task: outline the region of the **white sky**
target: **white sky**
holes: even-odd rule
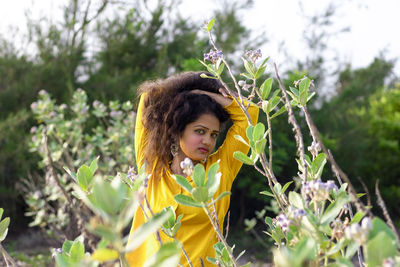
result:
[[[388,58],[400,58],[400,0],[287,0],[255,0],[252,8],[242,13],[244,24],[255,32],[265,31],[269,40],[262,48],[264,56],[268,56],[279,65],[284,65],[288,58],[279,48],[284,48],[289,56],[294,59],[301,58],[307,53],[302,35],[305,29],[307,20],[302,18],[302,14],[311,15],[317,12],[322,12],[329,3],[333,2],[338,6],[337,13],[332,29],[337,29],[349,26],[351,31],[330,39],[328,50],[337,50],[339,59],[352,64],[353,68],[367,66],[380,52],[385,50]],[[57,20],[62,15],[59,6],[67,0],[0,0],[0,33],[10,38],[9,25],[18,26],[21,33],[26,31],[26,26],[25,12],[30,13],[33,18],[39,18],[42,14]],[[192,17],[200,21],[210,19],[210,10],[214,5],[212,0],[182,0],[181,9],[187,17]],[[400,63],[397,62],[396,75],[400,76]]]

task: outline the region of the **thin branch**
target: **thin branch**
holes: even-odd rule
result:
[[[144,198],[146,205],[150,212],[153,217],[154,215],[154,214],[148,201],[146,193],[144,192]],[[158,241],[161,247],[162,243],[162,242],[159,231],[158,229],[155,234]],[[142,209],[144,213],[144,209],[142,207]],[[145,187],[144,191],[147,189]],[[140,205],[141,207],[143,206],[141,205]]]
[[[227,222],[225,230],[225,239],[227,239],[229,234],[230,218],[230,211],[228,211],[227,218]]]
[[[181,246],[182,252],[183,252],[188,263],[191,267],[193,267],[193,265],[186,251],[183,246],[183,245]],[[172,237],[174,240],[179,242],[179,241],[176,237]]]
[[[8,253],[1,244],[0,242],[0,251],[2,254],[7,265],[7,267],[9,266],[8,263],[9,261],[13,267],[15,266],[15,267],[17,266],[15,261],[14,260]]]
[[[53,177],[56,182],[57,185],[66,199],[71,208],[73,208],[72,206],[72,202],[69,196],[65,190],[63,186],[62,186],[57,173],[55,169],[54,164],[51,157],[50,151],[48,146],[47,131],[47,127],[44,127],[43,134],[44,141],[44,145],[46,152],[46,153],[48,160],[49,167],[51,171]]]
[[[366,185],[361,179],[361,178],[357,176],[358,181],[359,181],[367,196],[367,204],[368,206],[372,206],[371,198],[370,193],[367,186]]]
[[[394,233],[399,243],[399,239],[400,241],[399,235],[395,227],[387,209],[384,201],[380,193],[379,186],[379,179],[377,179],[375,187],[375,191],[378,199],[377,202],[378,204],[381,208],[383,212],[383,214],[388,224]]]
[[[212,215],[209,210],[209,209],[205,203],[203,206],[203,208],[207,215],[218,237],[225,247],[231,260],[233,267],[236,267],[237,265],[236,261],[232,254],[230,250],[230,248],[220,230],[215,221],[213,220]]]
[[[371,211],[365,208],[365,206],[360,200],[357,196],[356,190],[355,189],[347,175],[344,173],[334,159],[333,155],[330,153],[323,143],[319,132],[308,111],[306,107],[303,106],[302,108],[305,115],[306,121],[312,135],[317,141],[321,148],[323,152],[326,156],[332,167],[333,171],[338,173],[339,177],[342,177],[348,185],[348,191],[352,201],[355,203],[357,210],[361,210],[363,213],[367,214],[372,215]]]
[[[285,100],[285,105],[288,112],[289,122],[293,127],[293,129],[295,133],[295,137],[298,149],[298,153],[304,170],[303,169],[302,180],[304,184],[307,180],[307,167],[305,159],[304,144],[302,135],[301,130],[294,115],[286,90],[279,76],[276,64],[274,62],[274,66],[275,74],[277,79]],[[303,199],[307,199],[305,193],[302,189],[302,195]]]

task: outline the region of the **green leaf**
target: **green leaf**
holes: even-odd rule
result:
[[[333,219],[337,218],[336,217],[344,207],[344,205],[348,203],[350,200],[349,196],[344,192],[339,195],[338,196],[335,201],[330,204],[324,213],[321,218],[321,224],[330,223]]]
[[[160,212],[155,215],[133,232],[130,239],[129,238],[128,246],[126,246],[125,251],[125,252],[129,252],[135,249],[143,243],[147,238],[150,235],[157,231],[158,228],[168,219],[170,214],[166,212]]]
[[[0,208],[0,218],[1,220],[4,210],[3,208]]]
[[[92,161],[90,165],[90,169],[93,175],[94,175],[94,174],[98,168],[98,164],[97,164],[99,157],[99,155],[97,158]]]
[[[250,80],[252,79],[252,77],[246,73],[240,73],[240,75]]]
[[[255,142],[262,139],[264,135],[265,131],[265,127],[263,123],[259,122],[259,124],[258,122],[254,128],[253,135],[253,139],[251,139]]]
[[[307,77],[305,77],[305,78],[301,80],[300,85],[299,83],[300,102],[302,105],[306,104],[307,100],[308,92],[311,82],[311,80]]]
[[[297,192],[291,191],[290,191],[288,196],[289,200],[289,203],[296,208],[300,209],[304,209],[304,204],[301,196]]]
[[[164,243],[158,251],[148,259],[144,265],[146,267],[164,267],[177,266],[179,263],[180,258],[181,248],[178,242],[174,241],[175,242]]]
[[[194,183],[195,181],[196,186],[204,186],[205,184],[205,170],[203,165],[199,163],[194,167],[192,178],[193,176]]]
[[[2,235],[8,227],[10,223],[10,218],[8,217],[4,218],[0,223],[0,235]]]
[[[360,246],[357,242],[351,242],[350,245],[347,246],[345,254],[345,258],[350,259],[352,258],[357,251]]]
[[[182,187],[188,192],[191,193],[192,189],[193,189],[192,185],[188,182],[186,178],[180,175],[173,175],[173,176],[178,184]]]
[[[309,95],[308,94],[307,101],[307,102],[317,93],[313,92]]]
[[[253,165],[254,163],[249,157],[242,152],[240,151],[235,151],[233,155],[235,159],[239,160],[240,161],[245,164],[249,165]]]
[[[291,92],[291,94],[288,90],[288,93],[292,95],[293,99],[296,99],[296,101],[299,97],[299,90],[295,88],[290,86],[289,88]]]
[[[358,193],[356,194],[357,198],[361,198],[363,196],[367,194],[365,193]]]
[[[353,217],[350,223],[351,224],[355,223],[359,223],[361,220],[365,215],[366,214],[361,211],[358,211]]]
[[[222,73],[224,69],[225,65],[223,62],[219,64],[217,72],[218,76],[219,77]],[[218,59],[221,60],[223,59]]]
[[[191,197],[186,195],[181,194],[177,194],[179,195],[174,196],[175,201],[179,203],[180,204],[187,206],[199,207],[200,209],[202,206],[202,204],[197,202]]]
[[[64,166],[63,169],[72,177],[75,182],[78,182],[77,178],[76,173],[72,172],[67,166]]]
[[[262,139],[257,141],[256,140],[255,146],[257,155],[258,154],[260,154],[264,152],[266,145],[266,141],[267,143],[266,139]]]
[[[267,196],[274,197],[275,197],[273,193],[269,191],[262,191],[259,193]]]
[[[85,252],[84,243],[79,240],[75,240],[72,245],[69,252],[71,260],[74,262],[80,262],[83,257],[84,257]]]
[[[247,60],[243,58],[242,59],[244,63],[244,66],[246,70],[251,76],[253,78],[255,78],[255,72],[254,65]]]
[[[215,21],[215,19],[211,19],[208,24],[207,26],[207,30],[208,32],[212,31]]]
[[[257,79],[261,77],[264,73],[266,68],[266,66],[262,66],[262,64],[257,70],[255,75],[255,79]]]
[[[246,135],[250,142],[253,141],[253,134],[254,126],[250,125],[249,125],[246,130]]]
[[[206,202],[208,199],[208,194],[209,196],[208,189],[208,188],[204,186],[200,186],[195,188],[192,190],[193,199],[198,202]]]
[[[0,242],[2,242],[5,238],[7,235],[8,231],[8,227],[10,223],[10,218],[8,217],[4,218],[0,223]]]
[[[290,185],[291,184],[294,182],[292,181],[288,182],[283,186],[281,193],[282,191],[282,194],[285,193],[285,192]]]
[[[260,66],[264,66],[267,62],[269,59],[269,57],[266,57],[263,61]]]
[[[270,119],[272,119],[280,115],[286,111],[286,107],[284,106],[282,106],[279,111],[278,111],[271,116]]]
[[[70,267],[72,265],[69,259],[66,254],[62,253],[58,253],[55,255],[55,259],[56,265],[58,267]]]
[[[204,78],[213,79],[217,79],[217,78],[213,76],[209,76],[203,73],[199,75],[201,76],[199,77]]]
[[[218,263],[217,259],[207,256],[207,260],[213,264],[216,265],[218,265]]]
[[[63,243],[62,250],[62,251],[69,254],[73,243],[73,241],[67,240]]]
[[[372,229],[369,234],[368,239],[369,237],[369,240],[373,238],[381,232],[385,232],[389,237],[396,242],[397,242],[397,240],[396,236],[388,225],[378,217],[374,217],[376,218],[372,219]]]
[[[281,193],[282,187],[280,183],[276,183],[273,188],[276,194],[280,195]]]
[[[219,162],[216,162],[209,167],[207,179],[206,186],[208,189],[208,196],[209,198],[213,196],[218,189],[220,182],[221,175],[217,173],[219,168]]]
[[[171,228],[175,225],[176,215],[173,207],[171,206],[169,206],[163,209],[163,211],[169,214],[169,215],[168,219],[164,222],[162,226],[167,229]]]
[[[275,108],[279,103],[281,98],[278,96],[276,96],[272,98],[269,103],[268,106],[267,112],[269,113],[275,109]]]
[[[111,216],[116,214],[120,211],[123,204],[126,200],[127,193],[129,189],[126,187],[128,186],[122,183],[120,179],[116,178],[115,177],[111,184],[99,177],[98,177],[95,182],[93,186],[91,198],[93,204],[104,211]]]
[[[214,202],[216,202],[223,198],[223,197],[231,195],[231,192],[227,191],[226,191],[222,193],[215,199],[214,198]]]
[[[266,79],[260,87],[260,90],[261,96],[263,100],[267,100],[268,97],[272,88],[273,79],[272,77],[267,79]]]
[[[366,263],[370,266],[381,266],[382,262],[386,259],[390,257],[394,258],[394,257],[398,255],[398,247],[395,240],[393,240],[391,235],[383,231],[378,233],[371,239],[367,242],[366,247]]]
[[[317,155],[317,156],[313,161],[311,165],[311,168],[314,175],[314,179],[319,179],[322,173],[324,166],[326,163],[326,155],[323,153],[321,153]]]
[[[82,190],[87,191],[90,185],[93,178],[93,174],[91,171],[90,167],[86,165],[82,165],[78,170],[77,177],[78,183]]]

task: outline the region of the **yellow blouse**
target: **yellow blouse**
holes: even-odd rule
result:
[[[149,179],[147,190],[146,192],[149,203],[154,213],[160,212],[165,207],[172,206],[175,210],[177,216],[184,215],[181,221],[181,225],[175,237],[181,242],[189,257],[194,267],[201,266],[200,259],[201,257],[205,266],[215,266],[206,260],[207,256],[215,257],[215,253],[213,245],[219,241],[209,220],[203,209],[195,207],[184,206],[175,202],[174,196],[178,194],[189,194],[181,188],[172,176],[170,168],[161,179]],[[240,135],[247,141],[246,130],[248,123],[246,117],[236,102],[232,101],[233,102],[224,108],[229,114],[233,124],[228,131],[224,142],[217,151],[209,156],[205,165],[206,170],[220,158],[220,172],[222,173],[220,186],[215,195],[216,197],[225,191],[230,191],[233,182],[242,165],[243,164],[232,156],[235,151],[241,151],[247,155],[249,149],[246,145],[234,138],[235,135]],[[151,235],[143,244],[133,251],[126,255],[130,266],[143,266],[146,260],[159,249],[159,244],[155,235]],[[142,95],[139,103],[136,120],[135,133],[135,146],[136,160],[138,167],[143,164],[144,157],[143,152],[147,141],[146,137],[147,131],[142,122],[143,99],[146,95]],[[230,197],[224,197],[216,203],[218,218],[221,230],[223,226],[225,216],[228,210],[230,202]],[[134,217],[130,234],[130,238],[135,230],[146,221],[142,211],[139,207]],[[258,107],[251,105],[248,110],[250,116],[254,125],[258,121]],[[190,266],[182,252],[180,263],[184,266]],[[161,231],[160,231],[161,238],[163,242],[173,241]],[[188,176],[188,181],[195,187],[193,180]]]

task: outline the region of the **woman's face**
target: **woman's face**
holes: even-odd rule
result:
[[[216,144],[216,140],[218,136],[220,127],[220,123],[217,117],[211,114],[202,114],[197,120],[191,123],[187,124],[184,130],[182,135],[179,140],[180,150],[184,155],[181,156],[190,158],[192,161],[197,162],[206,159],[213,150]]]

